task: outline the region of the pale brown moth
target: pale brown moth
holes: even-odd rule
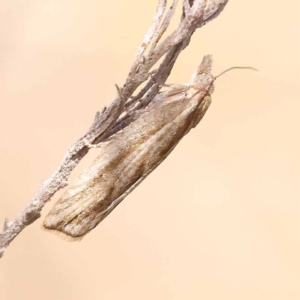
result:
[[[202,62],[193,75],[189,84],[183,85],[170,85],[167,90],[159,93],[149,105],[139,118],[119,132],[114,135],[107,141],[99,144],[99,155],[90,166],[86,168],[76,181],[68,187],[63,196],[59,199],[45,219],[44,228],[62,233],[68,237],[80,239],[94,228],[139,184],[166,158],[179,142],[190,130],[198,124],[206,112],[211,103],[211,94],[213,94],[215,77],[211,75],[212,61],[212,56],[205,56]]]

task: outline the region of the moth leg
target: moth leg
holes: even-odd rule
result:
[[[161,83],[157,82],[154,78],[153,75],[150,75],[150,78],[154,83],[159,85],[159,87],[168,87],[173,89],[184,90],[188,89],[189,87],[188,85],[180,84],[175,84],[169,83],[171,84]]]
[[[173,84],[161,84],[162,87],[172,87]]]
[[[165,87],[169,87],[174,89],[183,90],[188,89],[188,86],[183,84],[161,84],[161,86]]]
[[[83,141],[84,145],[88,147],[89,148],[97,148],[101,146],[99,145],[103,143],[102,142],[96,143],[98,144],[93,144],[85,138],[83,138]]]

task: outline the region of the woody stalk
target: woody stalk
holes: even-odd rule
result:
[[[61,163],[53,175],[43,182],[36,194],[22,212],[13,220],[4,220],[3,231],[0,235],[0,258],[2,257],[6,249],[18,234],[41,216],[41,212],[46,203],[50,201],[55,193],[67,186],[70,174],[89,150],[91,145],[100,143],[112,138],[118,132],[122,130],[140,117],[158,93],[161,87],[166,81],[179,55],[189,44],[192,36],[196,29],[200,28],[208,22],[217,17],[227,4],[228,0],[174,0],[169,6],[166,0],[159,0],[153,21],[140,46],[124,85],[120,88],[115,99],[106,107],[102,111],[97,113],[91,126],[84,135],[75,142],[67,151]],[[182,9],[182,16],[177,28],[169,35],[165,37],[164,35],[176,10],[180,5]],[[139,92],[135,93],[138,87],[142,87]],[[162,58],[161,64],[156,63]]]

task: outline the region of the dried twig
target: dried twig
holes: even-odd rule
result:
[[[201,27],[211,20],[218,16],[229,0],[182,0],[183,11],[181,20],[176,30],[173,32],[162,41],[160,41],[162,37],[169,25],[179,1],[175,0],[167,10],[167,0],[159,0],[158,6],[154,16],[153,22],[148,31],[140,47],[125,83],[120,90],[122,97],[117,97],[109,106],[104,108],[101,112],[97,112],[93,124],[84,136],[74,143],[67,151],[60,165],[53,175],[47,180],[43,182],[37,193],[20,215],[11,221],[5,220],[2,233],[0,236],[0,258],[13,240],[24,228],[32,223],[40,217],[42,209],[46,203],[50,201],[53,195],[58,191],[68,185],[68,180],[71,173],[81,160],[87,153],[89,149],[87,143],[91,144],[102,142],[127,126],[134,120],[136,120],[146,107],[152,100],[159,91],[159,86],[165,83],[174,65],[179,54],[189,43],[191,37],[195,30]],[[133,94],[139,86],[144,83],[144,88],[135,97]],[[162,62],[156,69],[151,70],[162,56],[164,58]]]

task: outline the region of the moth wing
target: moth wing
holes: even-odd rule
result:
[[[96,158],[91,166],[87,167],[79,177],[66,191],[46,217],[44,223],[44,228],[61,232],[70,237],[77,239],[82,237],[94,228],[141,182],[164,160],[182,138],[195,124],[195,119],[199,113],[198,109],[203,104],[184,99],[170,103],[156,103],[155,107],[142,114],[140,118],[118,133],[108,142],[103,144],[100,148],[100,155]]]

